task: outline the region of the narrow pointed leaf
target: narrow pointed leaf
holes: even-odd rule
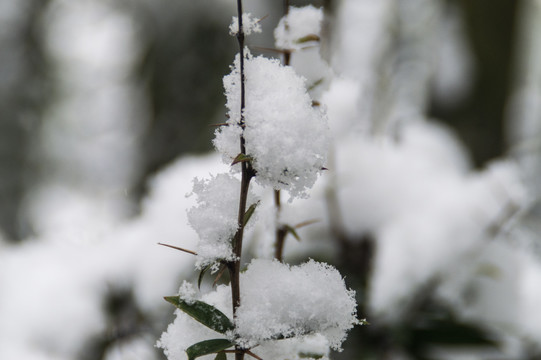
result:
[[[201,271],[198,278],[198,288],[199,290],[205,273],[211,268],[211,265],[207,265],[209,266],[204,267]]]
[[[305,358],[316,359],[320,359],[325,355],[317,353],[304,352],[300,352],[299,354],[299,358]]]
[[[215,358],[215,360],[227,360],[227,357],[225,352],[221,351],[222,352],[218,352]]]
[[[234,343],[227,339],[213,339],[209,340],[206,340],[195,344],[186,349],[186,351],[189,360],[193,360],[199,357],[206,355],[220,352],[230,347],[234,346]]]
[[[253,158],[252,157],[242,153],[239,153],[235,158],[232,163],[231,165],[234,165],[238,163],[244,162],[248,162],[253,160]]]
[[[252,216],[258,204],[259,203],[255,203],[251,205],[245,213],[244,216],[243,221],[245,227],[246,225]]]
[[[307,35],[296,40],[296,43],[300,44],[312,41],[319,41],[320,39],[320,37],[318,35],[314,34],[309,34],[311,35]]]
[[[299,241],[301,240],[298,234],[294,228],[288,225],[285,225],[285,228],[287,232],[292,234],[298,242]]]
[[[180,296],[169,296],[164,299],[172,304],[199,322],[213,330],[223,334],[230,330],[234,330],[234,326],[231,320],[224,314],[213,306],[201,301],[196,301],[188,303],[180,298]]]

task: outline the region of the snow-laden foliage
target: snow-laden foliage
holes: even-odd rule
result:
[[[254,57],[248,54],[245,60],[246,82],[246,107],[243,114],[245,123],[244,132],[239,124],[241,116],[240,111],[241,95],[240,88],[239,55],[236,59],[231,73],[224,78],[224,84],[229,118],[226,126],[221,127],[216,133],[214,144],[223,155],[225,163],[231,163],[240,151],[240,134],[244,134],[247,155],[253,159],[253,166],[256,172],[256,181],[262,185],[270,186],[276,189],[284,189],[290,192],[291,196],[306,196],[306,190],[313,186],[319,173],[325,165],[327,148],[329,143],[328,127],[325,114],[320,109],[312,107],[312,102],[306,91],[306,83],[291,68],[282,66],[279,61],[258,56]]]
[[[261,357],[266,358],[264,353],[273,352],[273,359],[297,358],[301,352],[325,355],[328,347],[339,349],[346,336],[346,332],[356,324],[356,303],[354,298],[355,292],[347,289],[339,272],[331,266],[311,260],[299,266],[290,266],[276,261],[266,260],[253,260],[246,271],[241,274],[242,287],[241,292],[242,304],[237,311],[235,333],[230,335],[234,340],[245,347],[257,347],[254,351]],[[216,337],[217,334],[197,323],[183,312],[177,311],[175,320],[161,337],[158,346],[164,348],[169,360],[186,359],[185,349],[196,342]],[[216,290],[202,296],[201,300],[216,307],[224,313],[231,317],[231,301],[228,286],[219,286]],[[193,299],[191,289],[186,283],[180,288],[181,296]],[[298,347],[307,342],[315,346],[304,351]],[[281,338],[291,338],[288,340],[275,340]],[[297,348],[297,353],[290,351]],[[186,290],[190,294],[183,294]]]
[[[274,32],[276,48],[287,50],[299,50],[307,46],[313,46],[313,42],[319,40],[319,36],[323,19],[323,12],[322,8],[317,8],[311,5],[301,8],[291,7],[288,14],[281,19]]]
[[[339,349],[346,336],[346,332],[356,323],[356,302],[354,298],[355,292],[347,289],[339,272],[333,267],[312,260],[299,266],[289,266],[278,261],[262,260],[253,260],[243,275],[242,305],[238,308],[236,319],[237,333],[240,337],[239,342],[244,346],[251,347],[265,340],[283,337],[293,337],[306,334],[317,333],[324,335],[332,348]]]
[[[229,174],[219,174],[205,180],[194,179],[193,194],[197,195],[197,205],[188,211],[188,221],[200,237],[197,248],[197,266],[201,268],[214,264],[219,260],[229,261],[235,259],[232,250],[231,241],[238,228],[237,209],[240,190],[240,180]],[[257,203],[256,196],[250,193],[249,200],[249,205]]]

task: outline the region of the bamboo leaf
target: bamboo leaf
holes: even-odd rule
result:
[[[314,34],[310,34],[296,40],[296,43],[300,44],[312,41],[320,41],[320,37],[318,35]]]
[[[299,358],[306,358],[315,359],[319,359],[323,358],[324,355],[322,354],[306,352],[300,352],[299,354]]]
[[[247,162],[252,161],[254,159],[250,156],[242,153],[239,153],[235,158],[231,164],[232,165],[234,165],[238,163]]]
[[[219,352],[218,352],[215,358],[215,360],[227,360],[227,357],[225,352],[221,351]]]
[[[234,346],[234,343],[227,339],[212,339],[210,340],[206,340],[195,344],[186,349],[186,351],[189,360],[193,360],[199,357],[210,354],[222,352],[226,349],[230,347]],[[219,359],[218,356],[215,358]]]
[[[252,204],[244,214],[243,223],[245,227],[246,225],[252,216],[255,210],[259,203],[259,202]]]
[[[202,269],[199,275],[197,285],[198,283],[198,288],[199,290],[205,273],[211,268],[211,265],[208,265]]]
[[[223,334],[235,328],[231,320],[224,314],[213,306],[201,301],[194,301],[189,303],[180,298],[180,296],[169,296],[164,299],[172,304],[199,322],[213,330]]]
[[[297,241],[299,241],[301,240],[299,236],[294,227],[293,227],[289,225],[285,225],[285,229],[287,233],[291,233],[294,236]]]

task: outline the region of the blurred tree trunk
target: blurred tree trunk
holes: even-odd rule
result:
[[[431,115],[446,122],[458,131],[459,135],[471,153],[475,165],[482,166],[488,161],[502,155],[506,152],[504,117],[506,104],[511,92],[510,88],[512,75],[511,68],[512,56],[515,49],[516,13],[523,0],[448,0],[459,5],[464,17],[468,37],[474,57],[475,67],[472,92],[469,97],[455,107],[449,108],[433,102],[431,110]]]
[[[38,26],[43,11],[49,1],[35,0],[20,0],[16,6],[8,6],[9,11],[0,17],[0,45],[3,49],[0,53],[0,230],[10,240],[16,241],[28,234],[29,230],[24,219],[19,216],[23,198],[32,176],[32,172],[29,165],[31,145],[44,103],[45,66]]]

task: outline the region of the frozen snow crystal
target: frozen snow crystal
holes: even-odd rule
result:
[[[346,288],[344,281],[336,269],[328,265],[311,260],[299,266],[290,266],[276,261],[257,259],[252,261],[247,270],[242,276],[241,305],[237,310],[236,319],[238,342],[244,346],[251,347],[264,341],[283,337],[287,338],[302,335],[319,333],[326,337],[332,348],[339,349],[346,336],[346,332],[356,323],[356,303],[354,298],[355,292]]]
[[[261,33],[260,19],[252,17],[251,13],[245,13],[242,15],[243,29],[244,35],[249,35],[253,32]],[[236,36],[239,30],[239,24],[238,17],[233,17],[232,22],[229,27],[229,32],[231,36]]]
[[[297,50],[307,46],[308,41],[319,39],[323,17],[323,12],[321,8],[316,8],[312,5],[300,8],[291,7],[288,14],[282,18],[274,32],[276,47],[280,49]]]
[[[197,195],[197,205],[188,211],[188,221],[198,234],[200,239],[198,245],[196,266],[200,268],[213,264],[220,259],[233,261],[234,257],[231,244],[231,240],[238,229],[238,204],[240,193],[240,180],[228,174],[220,174],[205,180],[194,179],[193,193]],[[255,196],[250,193],[248,199],[249,206],[257,202]]]
[[[291,196],[305,196],[305,191],[313,186],[318,174],[325,165],[328,145],[328,128],[326,116],[321,110],[313,107],[312,102],[306,91],[304,79],[300,77],[289,67],[282,66],[278,60],[252,56],[248,54],[245,61],[246,93],[246,105],[244,111],[245,128],[243,133],[240,124],[240,56],[237,57],[231,73],[223,78],[227,101],[226,105],[229,111],[228,126],[224,126],[217,130],[214,145],[223,155],[225,162],[230,163],[240,153],[240,135],[243,134],[246,144],[246,152],[253,160],[253,166],[257,173],[256,180],[259,184],[289,191]]]

